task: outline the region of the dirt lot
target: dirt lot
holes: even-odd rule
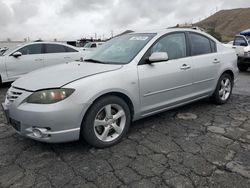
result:
[[[214,105],[205,100],[147,118],[133,123],[129,133],[120,144],[108,149],[101,150],[92,148],[80,142],[61,144],[45,144],[23,138],[16,134],[10,126],[6,125],[2,110],[0,113],[0,187],[125,187],[181,187],[249,187],[250,183],[250,72],[239,75],[239,80],[229,103],[221,106]],[[10,84],[6,84],[0,91],[0,102],[4,101],[4,95]]]

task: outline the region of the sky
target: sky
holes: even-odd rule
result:
[[[0,40],[5,40],[9,38],[12,40],[23,40],[28,37],[31,40],[41,39],[50,40],[74,40],[86,37],[88,38],[97,36],[99,38],[109,38],[112,32],[115,35],[127,30],[139,30],[160,29],[184,23],[194,23],[203,19],[220,10],[224,9],[241,8],[250,7],[250,0],[211,0],[207,1],[197,0],[176,0],[172,1],[168,0],[0,0]]]

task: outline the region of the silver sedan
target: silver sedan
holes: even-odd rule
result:
[[[132,121],[205,98],[209,97],[217,104],[223,104],[227,102],[231,95],[234,82],[238,76],[237,57],[233,50],[225,47],[213,37],[203,32],[190,29],[167,29],[158,31],[142,32],[136,32],[114,38],[101,46],[83,62],[74,62],[47,68],[30,73],[15,81],[7,93],[5,102],[2,106],[10,123],[19,134],[42,142],[64,142],[77,140],[82,138],[95,147],[104,148],[118,143],[127,132]]]

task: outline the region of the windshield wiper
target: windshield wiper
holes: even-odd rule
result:
[[[107,64],[106,63],[98,60],[93,59],[89,58],[91,59],[86,59],[83,61],[90,62],[103,64]]]

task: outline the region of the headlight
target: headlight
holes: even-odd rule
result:
[[[56,89],[46,90],[38,91],[34,93],[27,98],[27,103],[44,104],[50,104],[58,102],[63,100],[70,96],[75,90],[73,89],[69,89],[63,88],[61,89]]]

